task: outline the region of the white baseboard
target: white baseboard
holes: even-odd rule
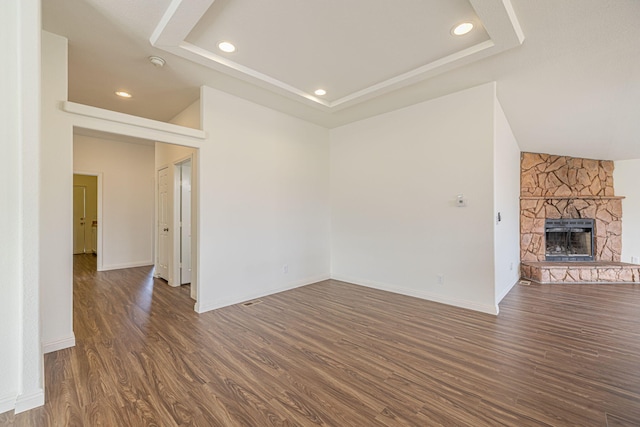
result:
[[[40,388],[30,393],[20,395],[16,398],[14,412],[17,414],[44,405],[45,400],[44,389]]]
[[[69,337],[60,339],[54,341],[44,342],[42,343],[42,347],[44,354],[49,353],[67,348],[74,347],[75,345],[75,337],[73,334]]]
[[[222,298],[212,301],[196,302],[194,309],[197,313],[201,313],[237,304],[251,300],[282,292],[326,280],[330,279],[330,275],[320,275],[289,283],[281,287],[273,288],[269,290],[252,293],[244,295]]]
[[[422,299],[453,306],[472,310],[493,315],[497,315],[499,311],[498,305],[487,305],[462,299],[447,297],[440,295],[413,289],[403,288],[378,282],[368,280],[349,277],[338,275],[332,275],[331,279],[367,287]]]
[[[519,277],[515,279],[511,285],[506,288],[497,296],[496,300],[496,304],[499,304],[502,300],[511,290],[514,286],[518,283]]]
[[[16,394],[11,394],[4,396],[0,397],[0,414],[10,411],[15,409],[16,398]]]
[[[203,302],[197,301],[194,305],[194,311],[197,313],[201,314],[215,309],[218,308],[215,302]]]
[[[98,271],[105,271],[121,269],[139,267],[146,266],[150,266],[154,265],[153,261],[149,260],[147,261],[142,261],[127,263],[119,264],[103,265],[101,269]]]

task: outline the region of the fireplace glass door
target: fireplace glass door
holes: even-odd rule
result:
[[[594,219],[547,219],[545,222],[545,240],[546,254],[545,259],[548,261],[591,261],[594,259],[593,252],[593,239]]]

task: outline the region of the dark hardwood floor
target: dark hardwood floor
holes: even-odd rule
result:
[[[501,304],[497,317],[330,280],[267,297],[258,304],[233,306],[200,315],[194,312],[188,288],[172,288],[153,278],[150,267],[96,273],[92,256],[76,256],[74,298],[76,347],[45,355],[46,406],[17,415],[0,414],[0,425],[31,426],[347,426],[632,426],[640,426],[640,285],[517,285]]]

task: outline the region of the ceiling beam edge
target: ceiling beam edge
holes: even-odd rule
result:
[[[150,37],[151,44],[156,47],[165,46],[176,46],[186,39],[186,38],[214,2],[216,0],[173,0],[167,9]]]

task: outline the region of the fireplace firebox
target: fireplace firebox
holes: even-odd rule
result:
[[[594,261],[594,219],[545,219],[545,248],[546,246],[545,259],[548,261]]]

